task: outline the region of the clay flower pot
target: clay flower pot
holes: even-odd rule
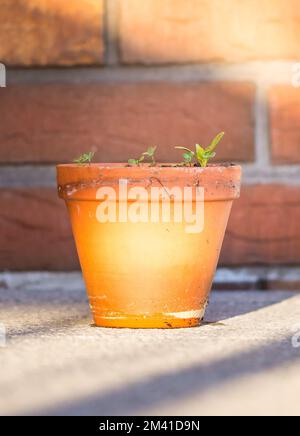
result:
[[[237,166],[210,166],[204,169],[195,167],[150,166],[131,167],[121,164],[102,164],[80,165],[71,164],[57,166],[58,190],[59,196],[66,201],[95,324],[102,327],[155,328],[173,328],[199,326],[203,319],[225,232],[233,201],[240,196],[241,167]]]

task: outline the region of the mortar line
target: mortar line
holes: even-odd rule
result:
[[[0,188],[5,189],[10,188],[35,187],[56,188],[56,180],[55,165],[28,165],[0,165]],[[268,184],[275,184],[291,186],[300,186],[300,165],[290,165],[259,168],[256,164],[247,164],[241,163],[243,170],[243,186],[259,184],[265,185]]]
[[[267,92],[267,87],[258,81],[256,84],[256,92],[254,109],[255,117],[255,152],[256,158],[255,162],[258,169],[265,169],[271,167],[271,158],[270,156],[271,152],[270,148],[271,146],[271,142],[269,126],[269,108]]]
[[[114,83],[127,82],[132,83],[166,81],[169,82],[211,82],[223,81],[228,82],[258,82],[269,86],[279,84],[291,84],[292,74],[292,68],[295,63],[290,61],[266,62],[248,62],[237,64],[198,64],[167,66],[132,66],[115,64],[118,57],[118,39],[117,35],[113,36],[113,27],[117,25],[113,20],[117,20],[116,11],[112,15],[108,14],[109,20],[110,32],[105,32],[107,39],[109,33],[108,50],[106,56],[107,62],[113,64],[102,67],[62,68],[29,69],[21,68],[14,68],[8,69],[8,84],[19,83],[87,83],[91,82],[106,83]],[[117,0],[107,0],[111,9]]]
[[[105,64],[109,66],[115,66],[119,64],[118,30],[119,8],[118,0],[104,0],[104,33],[105,55]]]

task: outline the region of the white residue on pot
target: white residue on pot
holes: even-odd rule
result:
[[[183,319],[195,318],[199,318],[201,319],[204,317],[206,308],[205,306],[203,309],[199,310],[195,310],[183,312],[167,313],[164,315],[169,316],[176,318]]]

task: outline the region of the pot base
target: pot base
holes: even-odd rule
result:
[[[142,315],[134,315],[130,314],[121,316],[113,314],[109,316],[102,316],[94,313],[94,321],[96,327],[119,328],[146,329],[162,329],[185,328],[196,327],[201,325],[204,317],[205,309],[203,310],[170,314],[157,314],[152,316]],[[194,315],[189,317],[188,314]]]

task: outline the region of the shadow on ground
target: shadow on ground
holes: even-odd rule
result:
[[[26,310],[27,313],[40,322],[32,324],[29,316],[26,326],[14,328],[9,328],[8,333],[10,338],[46,333],[50,328],[58,331],[77,326],[90,325],[92,320],[88,306],[86,294],[84,290],[71,292],[57,291],[35,291],[23,292],[20,290],[10,290],[3,292],[0,296],[0,314],[17,307],[21,310]],[[208,324],[210,325],[217,324],[228,319],[259,310],[293,297],[296,294],[292,292],[265,292],[259,291],[250,293],[246,291],[238,292],[227,292],[216,291],[212,294],[207,311],[204,325]],[[246,292],[249,296],[246,306],[244,296]],[[57,317],[58,310],[63,314],[62,317]],[[47,317],[43,317],[43,311],[47,311]],[[53,319],[49,319],[51,312],[53,312]]]
[[[185,369],[151,377],[146,380],[131,383],[124,387],[112,390],[106,393],[97,394],[69,402],[51,409],[41,410],[35,413],[42,415],[96,415],[100,416],[113,415],[135,415],[151,407],[155,408],[178,399],[188,398],[195,394],[202,394],[218,385],[235,380],[244,376],[256,374],[265,370],[279,367],[284,364],[299,360],[299,352],[291,348],[289,337],[259,348],[250,352],[235,355],[212,363],[195,365]]]
[[[290,336],[286,336],[245,352],[239,352],[230,356],[212,362],[195,364],[191,366],[148,377],[142,380],[131,382],[124,386],[106,391],[93,394],[70,401],[66,401],[54,407],[34,411],[29,414],[40,415],[133,415],[141,413],[147,409],[156,408],[178,399],[188,398],[196,394],[201,395],[212,389],[225,383],[232,382],[243,377],[258,374],[264,371],[274,369],[293,362],[299,359],[299,351],[292,348]],[[278,292],[266,293],[256,292],[249,294],[249,300],[245,305],[245,295],[235,293],[226,292],[212,296],[212,304],[207,317],[208,323],[221,321],[259,310],[290,298],[296,294],[285,292]],[[114,330],[115,335],[122,334],[121,330]],[[168,331],[168,335],[172,335],[172,331]]]

